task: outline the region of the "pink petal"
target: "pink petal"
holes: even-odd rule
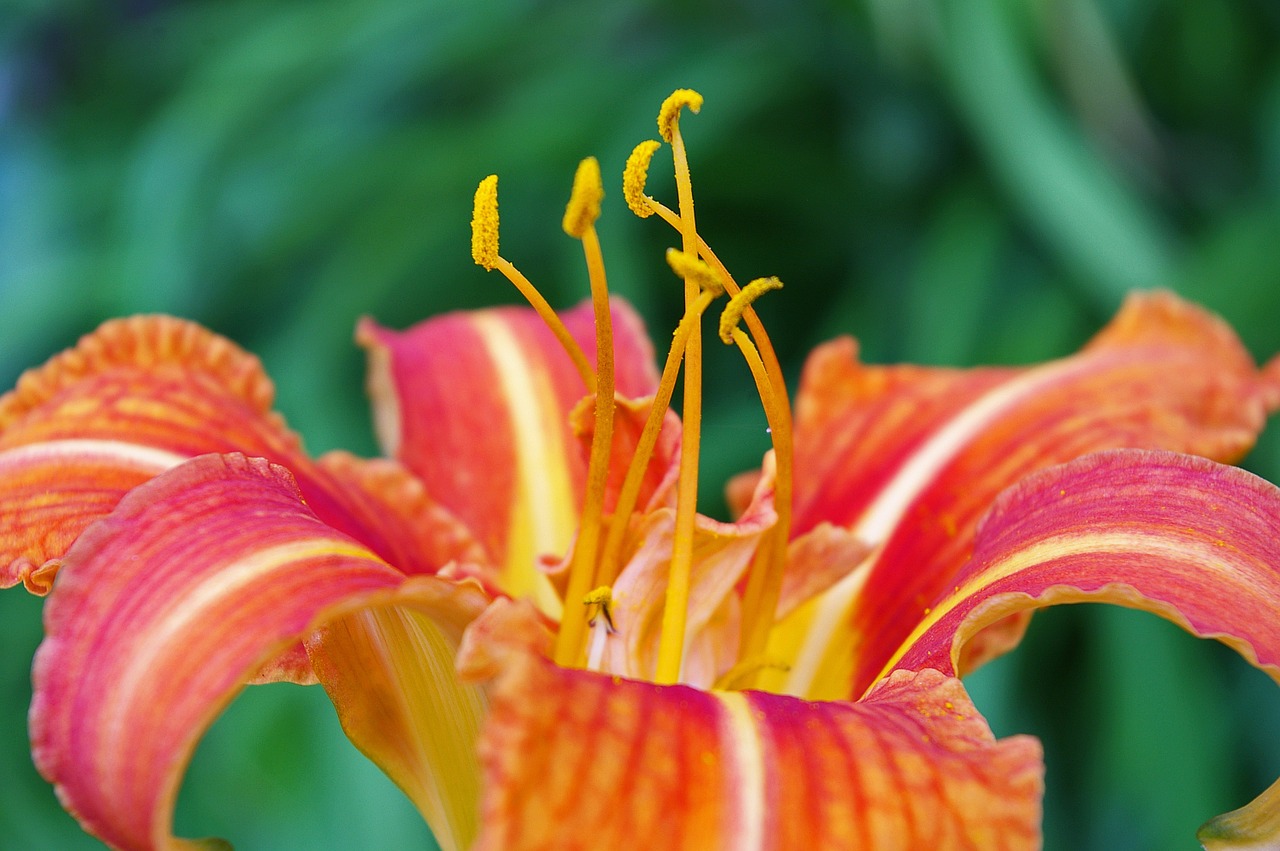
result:
[[[111,515],[90,527],[72,548],[46,609],[46,639],[38,651],[34,670],[35,692],[30,715],[34,758],[41,773],[57,786],[61,802],[90,832],[114,846],[133,849],[169,847],[173,802],[187,761],[203,731],[257,670],[329,619],[364,606],[387,602],[412,585],[431,586],[438,595],[458,593],[460,603],[478,611],[479,591],[451,590],[448,581],[427,576],[408,580],[365,547],[325,525],[305,503],[287,470],[260,459],[210,455],[186,463],[131,491]]]
[[[706,692],[683,686],[661,686],[556,667],[534,654],[516,648],[507,654],[492,692],[492,710],[481,741],[486,784],[478,851],[633,847],[637,841],[659,841],[663,848],[738,851],[809,848],[1004,848],[1038,848],[1042,770],[1039,744],[1026,736],[996,742],[957,681],[933,672],[899,672],[863,703],[814,703],[763,693]]]
[[[1262,377],[1236,337],[1222,321],[1166,292],[1132,296],[1111,324],[1077,356],[1031,369],[944,370],[909,367],[866,367],[857,363],[851,341],[838,342],[816,352],[807,367],[797,406],[797,534],[823,521],[843,525],[880,552],[861,578],[842,584],[822,601],[822,614],[806,613],[810,624],[826,624],[805,637],[804,658],[824,662],[795,668],[814,672],[806,682],[793,674],[786,690],[813,696],[855,695],[866,689],[936,595],[949,586],[970,552],[975,525],[997,494],[1032,471],[1100,449],[1126,446],[1173,449],[1228,460],[1239,457],[1252,443],[1278,399],[1273,382]],[[985,652],[996,653],[1016,640],[1015,628],[1003,640],[988,642]]]
[[[586,467],[568,420],[574,405],[587,393],[581,379],[549,330],[531,309],[506,308],[440,316],[398,333],[364,320],[357,337],[370,353],[369,384],[380,438],[386,453],[400,459],[425,482],[428,492],[473,531],[494,563],[506,566],[502,586],[515,596],[534,594],[551,608],[552,593],[535,565],[539,556],[564,554],[575,531]],[[614,302],[615,359],[618,394],[629,398],[652,394],[658,382],[652,349],[634,312],[622,302]],[[590,359],[594,357],[594,329],[590,304],[564,312],[563,319]]]

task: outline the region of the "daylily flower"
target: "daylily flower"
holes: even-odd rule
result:
[[[1032,609],[1088,599],[1145,609],[1228,645],[1280,681],[1280,489],[1233,467],[1280,402],[1280,358],[1260,372],[1223,322],[1167,293],[1136,295],[1079,355],[1033,368],[963,370],[861,366],[848,339],[819,348],[806,366],[793,419],[779,367],[751,302],[779,283],[766,277],[740,288],[697,232],[680,113],[702,99],[684,89],[664,102],[658,128],[673,152],[680,204],[675,212],[644,194],[644,176],[659,142],[642,142],[628,163],[623,192],[635,213],[663,217],[682,237],[667,260],[685,284],[686,310],[660,374],[637,316],[608,295],[595,224],[603,191],[594,159],[580,166],[563,228],[583,243],[593,300],[558,316],[498,249],[496,177],[480,183],[472,228],[475,261],[510,278],[534,306],[445,315],[399,333],[363,321],[377,431],[391,461],[337,454],[311,460],[271,408],[271,387],[256,359],[195,324],[157,316],[111,322],[21,380],[0,402],[0,581],[49,595],[30,718],[34,761],[87,831],[120,849],[193,847],[172,837],[172,809],[185,766],[203,731],[248,681],[322,683],[349,737],[412,798],[445,849],[624,847],[658,835],[672,848],[1036,848],[1043,772],[1039,743],[1023,735],[996,741],[956,677],[1016,644]],[[737,520],[722,523],[696,514],[703,312],[727,290],[719,336],[740,348],[754,375],[775,443],[759,472],[732,483]],[[1245,808],[1209,822],[1200,835],[1210,848],[1278,841],[1280,783]],[[681,420],[667,410],[681,369],[684,395]]]

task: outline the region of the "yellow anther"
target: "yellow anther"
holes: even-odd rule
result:
[[[584,595],[583,602],[584,605],[607,605],[611,603],[612,599],[611,586],[600,586]]]
[[[666,261],[678,277],[695,282],[701,291],[709,293],[713,296],[719,296],[725,289],[723,281],[715,271],[702,260],[693,255],[674,248],[669,248],[666,253]]]
[[[653,155],[662,144],[655,140],[646,140],[637,145],[629,157],[624,170],[623,181],[624,198],[629,209],[639,217],[646,218],[655,212],[645,193],[648,169]]]
[[[742,317],[744,310],[765,292],[782,288],[784,284],[776,277],[756,279],[747,284],[740,292],[731,298],[722,313],[719,325],[719,335],[724,344],[734,344],[733,333]]]
[[[616,631],[611,615],[612,595],[610,586],[600,586],[583,596],[583,604],[588,607],[588,624],[594,626],[599,615],[604,617],[608,632],[612,633]]]
[[[599,165],[595,157],[587,157],[581,161],[575,174],[571,196],[566,208],[563,221],[563,228],[570,236],[580,239],[599,217],[602,199],[604,194]]]
[[[672,142],[681,109],[686,107],[695,114],[699,112],[703,102],[703,97],[696,91],[689,89],[677,89],[662,104],[657,120],[658,127],[662,139],[668,143]]]
[[[478,265],[490,271],[497,265],[499,257],[499,220],[497,194],[498,175],[494,174],[483,179],[479,184],[474,197],[471,247],[473,260]]]

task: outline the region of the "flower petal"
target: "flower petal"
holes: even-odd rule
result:
[[[896,673],[864,703],[814,703],[764,693],[706,692],[683,686],[664,686],[555,667],[539,656],[516,650],[509,654],[491,693],[493,707],[481,741],[486,785],[478,851],[633,847],[638,837],[662,837],[663,848],[732,850],[814,848],[1038,848],[1042,772],[1039,743],[1026,736],[995,742],[958,681],[932,671]]]
[[[797,407],[797,534],[823,521],[845,526],[879,551],[865,577],[842,584],[797,613],[788,628],[805,632],[803,650],[784,689],[809,696],[848,696],[865,690],[938,592],[949,586],[971,550],[974,526],[997,493],[1033,471],[1095,450],[1119,447],[1165,448],[1230,460],[1249,448],[1277,399],[1273,383],[1263,378],[1233,333],[1221,320],[1165,292],[1132,296],[1111,324],[1077,356],[1030,369],[959,370],[861,367],[849,340],[818,350],[807,367]],[[1010,642],[992,641],[986,651],[996,653]]]
[[[23,582],[35,593],[47,593],[64,552],[91,521],[108,513],[129,489],[191,457],[205,453],[238,451],[287,465],[312,508],[331,525],[351,534],[408,572],[431,572],[445,562],[427,560],[438,548],[422,548],[423,539],[437,533],[447,538],[445,520],[411,534],[394,502],[408,486],[388,472],[374,477],[357,472],[353,463],[318,467],[305,456],[298,439],[271,410],[273,390],[257,359],[196,324],[152,315],[108,322],[73,348],[23,376],[15,390],[0,399],[0,558],[0,588]]]
[[[1280,683],[1280,545],[1280,489],[1242,470],[1195,457],[1156,451],[1117,450],[1095,454],[1036,474],[1002,496],[980,528],[973,559],[956,577],[954,589],[933,603],[924,620],[891,663],[893,668],[935,668],[945,673],[963,673],[971,664],[965,645],[1008,616],[1059,603],[1098,601],[1146,610],[1166,618],[1199,637],[1218,639]],[[1265,836],[1271,846],[1280,842],[1280,823],[1274,816],[1275,787],[1250,807],[1211,823],[1219,835]]]
[[[586,470],[568,421],[570,411],[587,390],[557,340],[531,309],[506,308],[438,316],[403,332],[390,332],[365,319],[356,338],[370,353],[369,389],[375,404],[376,425],[385,453],[401,460],[426,483],[427,491],[474,532],[495,564],[505,565],[503,587],[515,596],[533,595],[547,612],[559,610],[548,580],[535,568],[539,555],[565,553],[576,528],[579,502]],[[614,302],[616,391],[627,398],[652,394],[658,382],[652,349],[634,312],[622,302]],[[594,356],[594,325],[590,304],[563,313],[565,323],[591,360]]]
[[[679,681],[709,688],[737,662],[739,635],[737,587],[751,563],[763,535],[776,523],[772,465],[749,508],[735,523],[722,523],[698,514],[696,521],[682,667]],[[644,517],[634,535],[627,561],[612,589],[612,613],[616,631],[607,637],[601,671],[639,678],[652,678],[656,667],[675,533],[675,509],[662,508]]]
[[[58,787],[59,798],[90,832],[116,847],[136,849],[169,847],[173,804],[184,768],[199,737],[254,672],[325,621],[364,606],[387,602],[400,589],[421,586],[446,596],[448,581],[432,577],[406,578],[366,548],[324,524],[306,504],[285,468],[237,455],[208,455],[192,460],[131,491],[108,517],[89,527],[74,544],[45,610],[47,637],[36,656],[31,717],[32,754],[41,773]]]
[[[453,664],[465,627],[480,614],[489,599],[471,583],[456,585],[422,579],[412,580],[385,603],[328,622],[307,643],[317,676],[335,704],[346,735],[410,797],[429,823],[439,846],[446,851],[468,848],[477,833],[480,780],[476,746],[487,704],[480,689],[460,683]]]

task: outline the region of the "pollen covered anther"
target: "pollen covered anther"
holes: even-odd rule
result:
[[[498,175],[494,174],[483,179],[479,184],[475,193],[473,207],[471,251],[474,262],[490,272],[497,264],[499,256],[499,220],[497,194]]]
[[[731,345],[735,342],[733,334],[739,323],[746,308],[766,292],[782,288],[784,283],[776,277],[755,279],[742,288],[740,292],[733,296],[722,312],[719,327],[719,335],[724,344]]]
[[[604,194],[599,163],[595,157],[587,157],[581,161],[575,174],[571,196],[566,208],[563,221],[563,228],[568,235],[580,239],[600,216],[601,204]]]
[[[692,254],[673,248],[669,248],[665,256],[668,264],[676,275],[682,278],[696,283],[701,291],[717,296],[724,292],[725,288],[723,281],[717,273],[706,263]]]
[[[624,169],[623,182],[624,198],[629,209],[640,218],[647,218],[655,212],[654,206],[645,193],[648,171],[653,155],[662,144],[655,140],[647,140],[638,144],[629,156]]]
[[[703,98],[701,94],[691,89],[677,89],[662,104],[657,120],[660,135],[665,142],[672,143],[681,109],[686,107],[695,114],[699,112],[703,103]]]
[[[595,626],[597,617],[603,616],[607,631],[612,634],[616,629],[611,615],[612,593],[610,586],[601,586],[583,596],[583,604],[588,608],[588,618],[587,622],[589,626]]]

